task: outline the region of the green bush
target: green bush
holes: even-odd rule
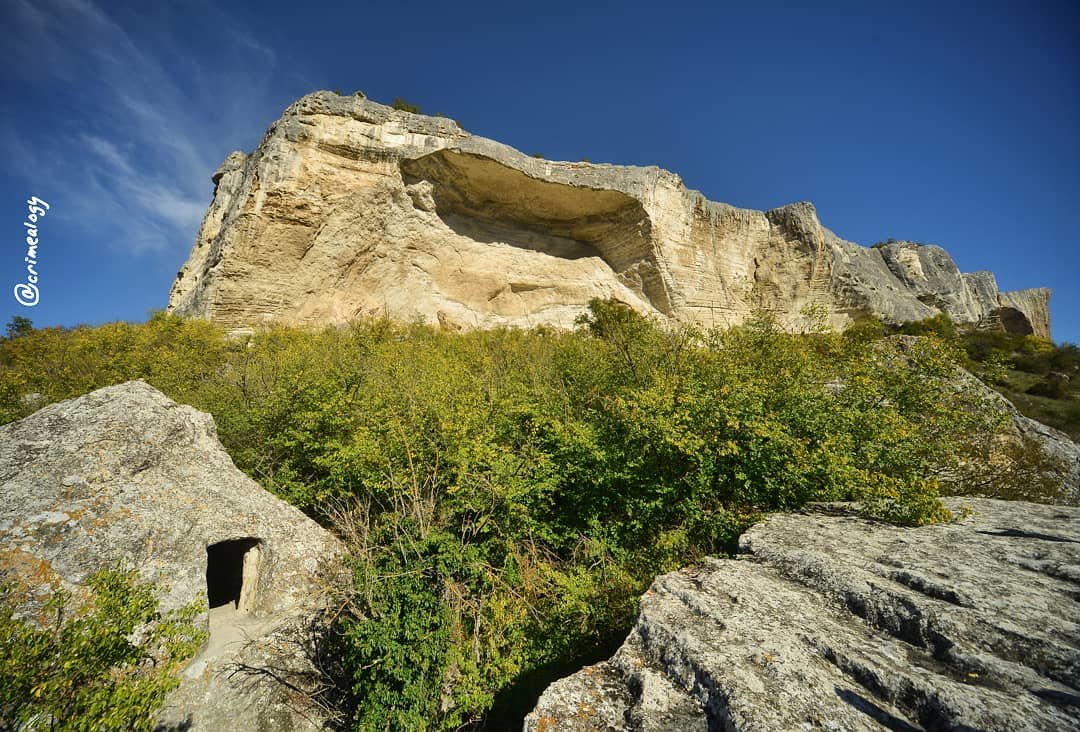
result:
[[[868,515],[908,524],[945,520],[939,490],[960,490],[978,437],[1000,429],[1002,413],[955,377],[965,355],[953,339],[881,338],[881,323],[870,322],[847,334],[790,335],[765,316],[727,331],[661,327],[618,301],[594,301],[576,332],[501,330],[454,333],[425,326],[373,321],[322,330],[264,328],[248,342],[227,340],[215,325],[158,314],[145,324],[40,330],[0,344],[0,416],[9,421],[33,409],[27,393],[52,401],[132,378],[144,378],[174,398],[214,414],[221,439],[239,467],[340,534],[348,543],[357,590],[334,620],[332,634],[340,667],[330,683],[355,729],[453,729],[481,720],[497,694],[537,669],[586,654],[611,637],[626,633],[640,596],[655,575],[734,548],[740,532],[767,512],[797,509],[811,501],[858,500]]]
[[[967,357],[967,367],[1011,400],[1023,414],[1064,431],[1075,439],[1080,439],[1080,355],[1080,348],[1071,343],[1055,344],[1047,339],[1031,335],[1011,334],[1000,332],[973,332],[962,335]]]
[[[394,109],[415,114],[421,114],[421,110],[419,106],[408,102],[401,97],[396,97],[391,105]]]
[[[195,605],[161,614],[153,586],[139,581],[135,572],[115,569],[96,572],[87,583],[93,597],[82,613],[72,613],[71,597],[58,591],[43,608],[41,625],[15,616],[20,594],[8,586],[0,599],[0,729],[94,730],[153,730],[156,714],[167,693],[177,685],[179,665],[196,652],[207,636],[193,622],[200,609]]]
[[[905,323],[894,329],[895,332],[906,335],[925,336],[932,336],[951,341],[958,337],[958,332],[955,325],[946,313],[940,313],[924,320]]]

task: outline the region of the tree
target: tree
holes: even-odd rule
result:
[[[8,339],[14,339],[28,334],[33,331],[33,325],[31,319],[23,316],[16,315],[10,320],[6,326],[6,335]]]

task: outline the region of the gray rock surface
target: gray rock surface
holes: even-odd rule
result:
[[[756,309],[772,310],[783,325],[800,328],[804,306],[821,305],[838,328],[867,313],[896,324],[945,312],[961,323],[1049,335],[1048,289],[1001,294],[991,273],[962,274],[942,248],[903,242],[870,249],[842,240],[820,224],[813,205],[803,202],[760,213],[710,201],[662,168],[538,160],[500,143],[466,133],[455,121],[396,110],[364,98],[316,91],[290,106],[250,156],[235,151],[212,176],[217,189],[187,262],[179,271],[168,301],[170,310],[244,328],[267,322],[328,325],[371,314],[462,327],[537,325],[571,326],[592,297],[613,297],[657,318],[724,326],[740,323]]]
[[[1054,464],[1039,464],[1038,471],[1042,477],[1059,489],[1055,500],[1072,505],[1080,505],[1080,446],[1068,434],[1023,415],[1011,401],[966,370],[958,369],[958,385],[964,388],[970,387],[976,389],[986,397],[988,401],[1008,417],[1008,421],[1000,435],[982,436],[988,449],[981,464],[982,468],[992,468],[996,460],[1009,445],[1018,446],[1021,441],[1029,440],[1040,448]],[[906,336],[893,336],[910,347],[917,339]],[[983,497],[1000,497],[992,494]]]
[[[1045,452],[1053,458],[1059,461],[1062,468],[1060,478],[1065,499],[1075,505],[1080,503],[1080,446],[1065,433],[1021,414],[1003,396],[1003,399],[1011,410],[1011,422],[1018,435],[1030,438],[1042,446]]]
[[[702,566],[659,577],[642,599],[636,626],[614,657],[550,685],[525,723],[526,731],[557,730],[1064,730],[1080,728],[1080,509],[984,499],[950,500],[955,511],[967,504],[973,512],[955,523],[917,528],[900,528],[826,511],[773,516],[742,536],[739,559],[707,560]]]
[[[219,730],[315,729],[315,723],[293,713],[279,686],[256,678],[227,675],[238,661],[302,668],[304,660],[286,649],[283,632],[310,617],[325,580],[320,560],[331,560],[343,551],[335,538],[296,509],[273,496],[237,469],[218,441],[211,416],[175,403],[142,381],[134,381],[46,407],[0,431],[0,577],[25,585],[40,602],[60,587],[79,595],[89,574],[122,561],[162,588],[162,608],[175,608],[195,600],[208,601],[210,546],[226,541],[258,539],[258,544],[231,558],[217,557],[241,574],[234,600],[202,615],[198,622],[210,625],[210,642],[185,668],[181,685],[170,697],[161,722],[186,729]],[[32,598],[25,612],[34,612]]]

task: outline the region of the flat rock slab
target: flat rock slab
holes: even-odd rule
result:
[[[621,649],[610,659],[550,685],[524,724],[527,732],[550,730],[1080,730],[1080,509],[972,498],[948,502],[955,512],[968,505],[972,513],[952,524],[905,529],[846,515],[819,513],[777,515],[749,530],[741,540],[742,555],[659,577],[643,597],[637,623]]]

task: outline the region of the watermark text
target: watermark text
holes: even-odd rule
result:
[[[38,225],[39,219],[43,218],[50,207],[48,203],[36,196],[32,196],[27,202],[28,214],[24,224],[26,231],[25,242],[27,246],[25,260],[27,273],[26,281],[16,284],[14,288],[14,297],[19,304],[28,307],[33,307],[38,303],[40,298],[37,252],[39,241],[39,232]]]

